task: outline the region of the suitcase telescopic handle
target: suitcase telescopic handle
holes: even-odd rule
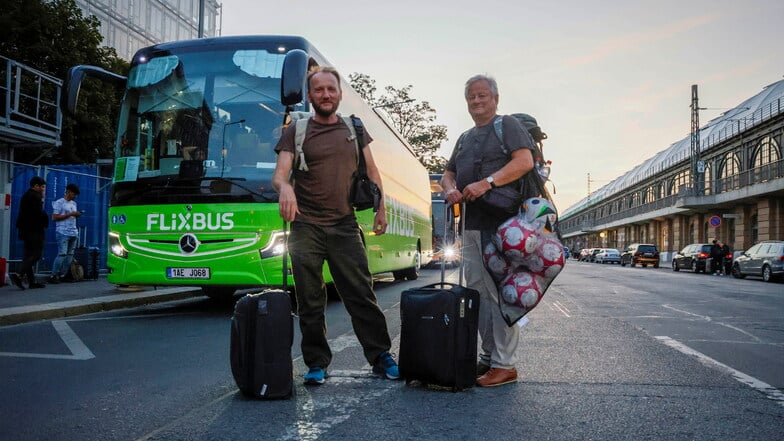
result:
[[[448,282],[436,282],[438,283],[434,283],[423,286],[419,289],[434,289],[445,288],[455,287],[460,286],[449,282]]]
[[[459,284],[463,285],[464,258],[463,260],[462,241],[464,239],[465,223],[465,202],[458,204],[445,204],[444,223],[444,232],[441,247],[441,284],[445,284],[445,268],[446,262],[444,246],[448,230],[453,230],[453,245],[457,243],[457,237],[460,237],[461,249],[459,252],[460,263],[458,271],[459,277]],[[454,228],[455,218],[460,217],[459,223],[460,227],[459,236]],[[455,206],[457,206],[457,214],[455,211]]]

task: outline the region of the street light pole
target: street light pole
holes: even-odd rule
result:
[[[247,120],[242,119],[235,122],[224,124],[222,132],[222,144],[221,157],[222,161],[221,172],[221,178],[223,177],[225,166],[225,159],[227,155],[226,140],[225,141],[226,128],[231,125],[240,124],[244,123]]]

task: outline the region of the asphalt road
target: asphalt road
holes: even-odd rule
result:
[[[335,356],[326,385],[306,388],[300,384],[304,369],[295,335],[295,396],[288,400],[262,402],[242,398],[233,382],[228,362],[230,309],[200,298],[119,311],[0,328],[0,440],[63,440],[242,440],[249,439],[298,440],[340,439],[517,440],[521,439],[582,440],[666,439],[671,440],[779,440],[784,416],[784,316],[781,285],[648,268],[627,268],[570,261],[523,329],[518,367],[522,379],[513,385],[455,393],[430,390],[372,377],[341,303],[331,302],[328,309],[328,333]],[[403,289],[436,281],[439,271],[426,270],[416,282],[395,282],[389,279],[377,283],[378,301],[386,313],[395,351],[399,342],[399,294]]]

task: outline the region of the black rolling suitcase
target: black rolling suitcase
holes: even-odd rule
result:
[[[441,282],[403,291],[401,295],[401,334],[399,364],[401,375],[409,382],[416,380],[426,385],[449,388],[455,391],[472,387],[476,380],[479,303],[479,291],[462,286],[463,261],[461,256],[459,284],[446,283],[444,279],[445,263],[441,261]],[[446,213],[445,222],[449,220],[449,212]]]
[[[283,267],[283,289],[268,289],[259,293],[246,295],[237,301],[231,323],[230,363],[233,376],[237,385],[243,394],[250,397],[269,399],[288,398],[293,392],[293,365],[291,352],[294,334],[292,313],[290,296],[286,289],[287,283],[287,258],[284,252]]]

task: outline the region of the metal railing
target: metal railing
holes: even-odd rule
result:
[[[565,234],[577,231],[593,231],[596,227],[646,214],[659,210],[674,207],[679,198],[704,196],[696,194],[694,188],[689,186],[682,186],[677,194],[670,195],[650,202],[627,208],[611,214],[583,221],[570,226],[569,222],[560,226],[561,232]],[[706,182],[706,195],[717,194],[738,190],[742,188],[779,179],[784,179],[784,159],[747,170],[734,175]]]
[[[60,109],[60,98],[63,81],[0,55],[0,112],[0,134],[11,135],[16,139],[25,140],[24,135],[29,133],[30,141],[49,142],[56,145],[60,144],[59,136],[62,126],[62,113]]]

